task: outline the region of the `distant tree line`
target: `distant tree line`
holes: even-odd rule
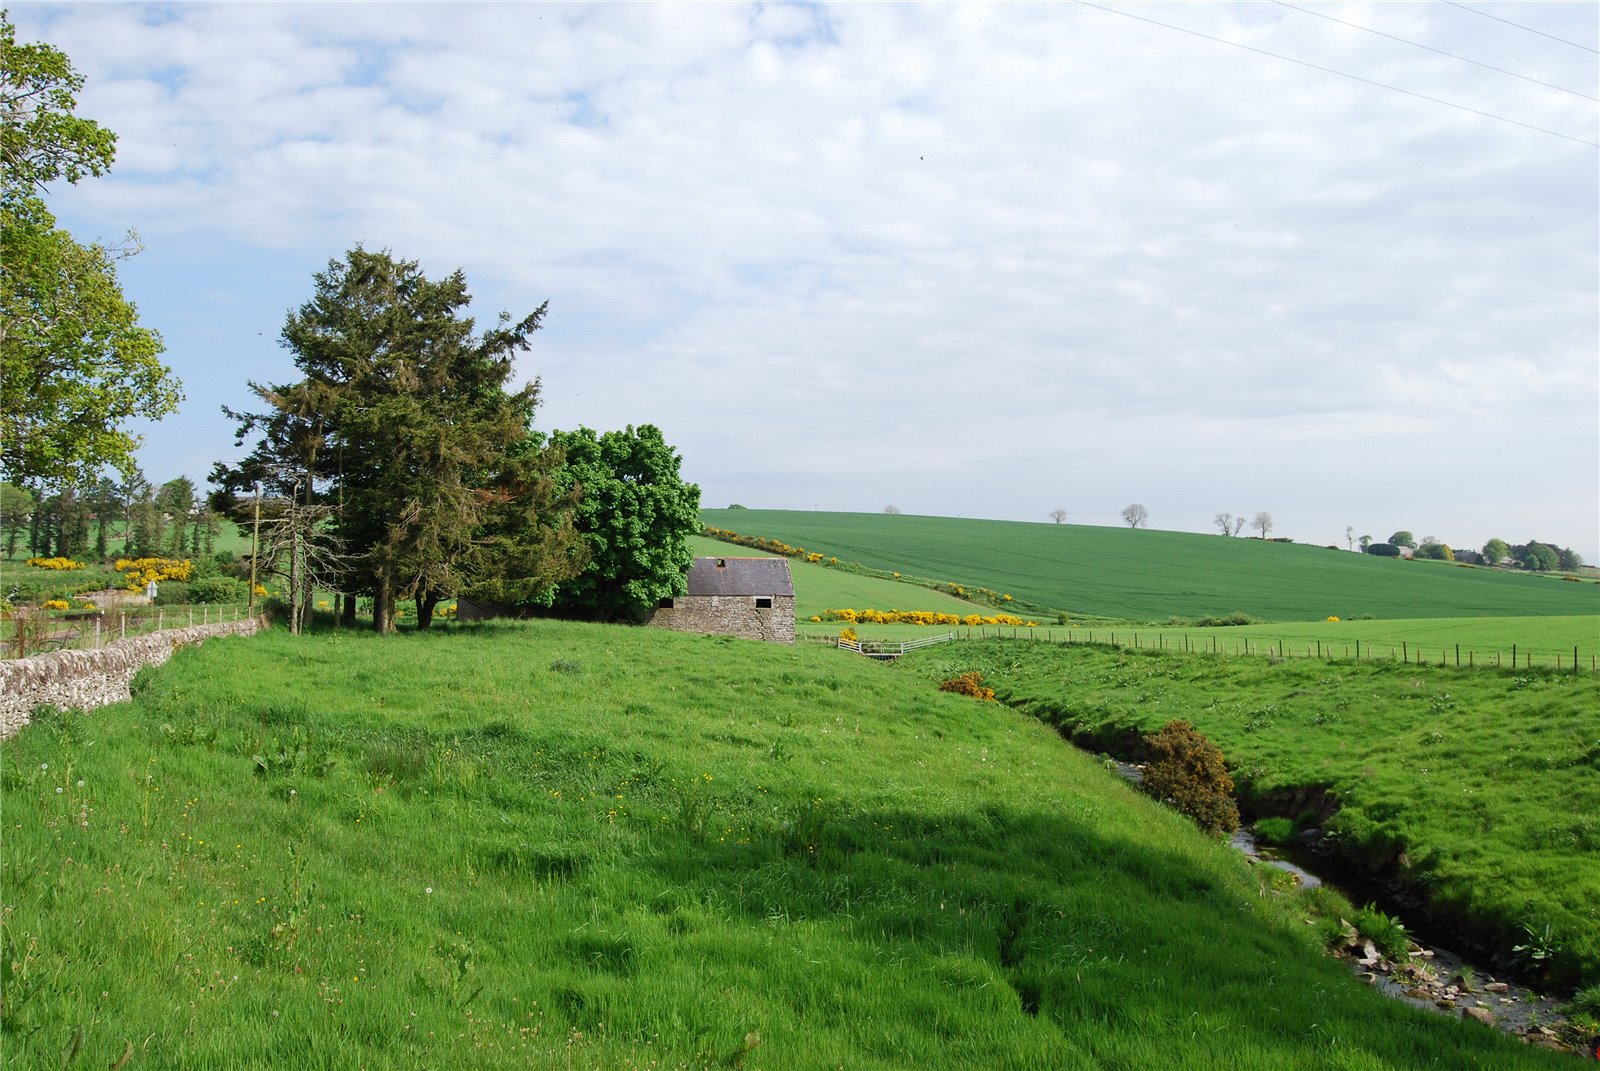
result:
[[[104,477],[82,492],[75,483],[68,483],[41,497],[13,483],[0,484],[0,535],[8,558],[25,548],[29,556],[107,559],[114,555],[138,557],[163,556],[178,558],[213,554],[222,521],[197,494],[193,481],[180,476],[155,488],[136,467],[120,482]]]
[[[1576,551],[1549,543],[1533,540],[1523,544],[1513,545],[1498,537],[1489,540],[1478,553],[1484,563],[1491,565],[1513,565],[1532,571],[1576,571],[1584,566],[1583,558]],[[1432,536],[1424,536],[1419,542],[1410,531],[1400,530],[1392,534],[1386,542],[1374,542],[1369,534],[1360,537],[1363,552],[1376,556],[1396,557],[1402,555],[1401,548],[1410,549],[1414,558],[1453,561],[1457,559],[1457,552],[1451,547]]]

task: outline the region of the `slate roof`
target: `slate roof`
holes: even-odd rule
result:
[[[788,561],[782,558],[727,557],[702,557],[694,559],[688,574],[688,596],[794,596],[794,589]]]

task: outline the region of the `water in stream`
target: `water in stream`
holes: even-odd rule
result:
[[[1347,957],[1358,976],[1389,996],[1432,1011],[1484,1020],[1484,1012],[1493,1026],[1518,1035],[1554,1040],[1565,1020],[1558,1000],[1475,967],[1459,954],[1441,946],[1425,932],[1420,935],[1403,917],[1414,948],[1408,964],[1396,964],[1357,952]],[[1259,846],[1251,829],[1243,827],[1232,836],[1232,845],[1247,857],[1292,874],[1304,889],[1327,884],[1355,904],[1373,902],[1371,887],[1351,888],[1344,882],[1327,879],[1309,869],[1303,852],[1291,860],[1275,849]],[[1379,903],[1380,908],[1393,915],[1392,904]]]
[[[1409,963],[1397,964],[1358,952],[1346,957],[1358,977],[1391,997],[1427,1010],[1462,1017],[1472,1017],[1546,1047],[1573,1051],[1556,1040],[1566,1022],[1557,1000],[1473,966],[1461,955],[1442,946],[1429,928],[1408,917],[1375,886],[1359,879],[1342,877],[1336,880],[1312,870],[1315,863],[1308,853],[1289,853],[1258,845],[1252,829],[1245,827],[1234,833],[1231,844],[1249,858],[1292,874],[1301,888],[1315,888],[1325,884],[1344,895],[1353,904],[1375,903],[1382,911],[1403,921],[1414,948]],[[1143,772],[1138,766],[1115,761],[1118,772],[1133,783],[1143,782]]]

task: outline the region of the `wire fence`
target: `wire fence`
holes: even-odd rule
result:
[[[18,610],[7,615],[0,629],[0,657],[23,658],[52,651],[97,649],[119,639],[174,628],[235,622],[249,616],[246,605],[201,604],[192,606],[163,607],[145,606],[113,610],[61,612]]]
[[[1236,657],[1262,657],[1329,661],[1390,662],[1423,666],[1449,666],[1467,669],[1541,669],[1568,672],[1600,672],[1600,643],[1586,653],[1579,644],[1569,649],[1537,648],[1515,643],[1503,647],[1455,643],[1417,643],[1409,640],[1391,641],[1232,637],[1222,634],[1226,630],[1208,630],[1198,633],[1159,630],[978,626],[955,630],[951,638],[965,640],[1001,638],[1072,645],[1091,645],[1142,650],[1146,649]],[[856,645],[840,642],[833,635],[803,634],[810,638],[855,650],[878,643],[899,648],[899,642],[862,640]]]
[[[1407,641],[1319,640],[1235,637],[1212,634],[1198,636],[1185,632],[1081,629],[1057,630],[1045,628],[967,629],[965,638],[1011,638],[1070,644],[1093,644],[1122,648],[1166,650],[1217,655],[1315,659],[1325,661],[1380,661],[1465,668],[1539,668],[1574,672],[1600,672],[1600,651],[1591,650],[1585,659],[1579,644],[1570,650],[1534,649],[1514,643],[1506,647],[1487,648],[1458,643],[1424,644]]]

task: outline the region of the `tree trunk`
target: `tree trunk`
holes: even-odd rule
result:
[[[376,580],[373,598],[374,603],[373,620],[374,631],[380,634],[386,634],[394,632],[394,598],[392,581],[385,570],[379,570]]]
[[[417,601],[417,627],[419,631],[426,630],[430,628],[435,609],[441,597],[435,592],[429,591],[424,593]]]
[[[343,627],[355,627],[357,614],[357,596],[348,593],[341,596],[342,601],[340,622]]]

